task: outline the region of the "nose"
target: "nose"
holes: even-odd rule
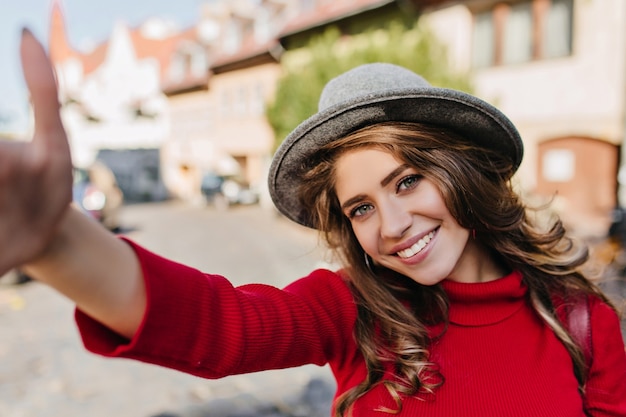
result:
[[[380,218],[380,233],[382,238],[398,238],[403,236],[406,231],[410,228],[412,221],[412,217],[409,211],[404,208],[400,202],[391,199],[379,206],[378,210]]]

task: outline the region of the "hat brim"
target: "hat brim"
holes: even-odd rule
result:
[[[511,160],[511,175],[519,166],[523,156],[523,145],[518,131],[509,119],[495,107],[471,95],[455,90],[431,87],[422,89],[416,88],[409,89],[389,90],[379,94],[371,94],[358,100],[341,103],[315,114],[303,122],[287,136],[275,154],[270,167],[268,179],[270,195],[277,209],[288,218],[304,226],[311,227],[309,214],[307,208],[302,207],[298,199],[297,190],[302,179],[304,164],[317,149],[354,131],[366,126],[389,121],[425,123],[444,127],[452,130],[482,147],[495,150]]]

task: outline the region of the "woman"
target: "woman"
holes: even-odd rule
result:
[[[501,112],[479,99],[460,92],[434,88],[412,72],[386,63],[355,68],[330,82],[323,92],[319,111],[291,133],[276,154],[270,170],[269,189],[277,208],[291,220],[320,230],[345,263],[340,271],[317,270],[281,290],[260,284],[235,288],[223,277],[206,274],[159,257],[128,240],[118,239],[68,207],[70,158],[58,111],[53,75],[40,44],[26,30],[22,44],[25,77],[32,93],[37,129],[32,143],[0,148],[0,234],[5,243],[10,232],[13,245],[0,256],[0,270],[20,264],[31,276],[56,288],[76,302],[78,325],[87,349],[102,355],[133,358],[209,378],[310,363],[330,365],[338,382],[335,416],[405,415],[462,416],[626,416],[626,357],[617,314],[603,295],[579,271],[588,254],[572,245],[558,220],[545,229],[535,225],[509,182],[522,160],[523,146],[516,129]],[[31,201],[42,193],[48,203],[45,210]]]

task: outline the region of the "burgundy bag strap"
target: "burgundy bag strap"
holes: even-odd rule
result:
[[[566,300],[558,296],[553,297],[553,302],[556,308],[557,316],[561,322],[569,332],[575,342],[582,349],[588,369],[591,365],[593,357],[593,350],[591,334],[590,302],[587,294],[578,294],[580,295],[568,296]]]
[[[584,294],[571,299],[566,310],[567,318],[567,326],[570,333],[575,342],[580,346],[584,355],[586,365],[588,370],[591,368],[593,357],[593,349],[592,342],[590,308],[589,297]],[[586,416],[592,416],[587,409],[586,401],[584,395],[584,391],[580,392],[583,396],[584,410]],[[582,390],[585,388],[581,387]]]
[[[587,366],[590,367],[593,356],[592,341],[591,336],[590,309],[588,296],[582,295],[573,299],[569,304],[566,312],[567,316],[567,326],[572,337],[581,348],[583,352]]]

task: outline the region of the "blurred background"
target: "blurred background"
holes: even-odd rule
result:
[[[7,140],[26,140],[31,134],[32,118],[19,67],[18,49],[21,27],[28,26],[47,46],[58,75],[63,120],[71,143],[76,173],[75,198],[85,211],[114,231],[123,228],[116,214],[121,207],[141,203],[177,202],[188,207],[210,207],[220,211],[245,205],[272,212],[265,181],[268,164],[277,145],[294,126],[315,112],[320,89],[330,78],[358,64],[375,61],[399,63],[421,74],[434,85],[468,91],[502,109],[518,127],[525,144],[525,158],[513,182],[531,206],[550,205],[546,215],[559,214],[573,235],[589,243],[602,285],[620,301],[624,295],[626,220],[626,158],[622,158],[626,136],[626,2],[620,0],[197,0],[158,1],[0,0],[0,135]]]
[[[340,0],[214,0],[82,2],[78,0],[3,0],[0,22],[0,131],[5,138],[28,138],[31,118],[18,60],[20,27],[29,26],[48,48],[59,78],[63,117],[77,168],[87,168],[98,160],[112,171],[127,201],[156,201],[173,198],[195,203],[212,199],[216,180],[226,184],[228,203],[266,202],[265,171],[275,148],[290,129],[315,111],[319,91],[329,78],[358,64],[378,60],[398,63],[417,71],[435,85],[468,91],[499,107],[513,120],[524,138],[526,154],[515,183],[531,202],[550,202],[575,234],[591,239],[605,236],[620,213],[624,194],[620,172],[622,144],[626,135],[626,5],[621,0]]]
[[[575,234],[586,237],[605,236],[623,199],[620,178],[621,151],[626,129],[626,5],[620,0],[445,0],[283,0],[185,1],[83,2],[76,0],[3,0],[1,19],[0,128],[6,137],[29,137],[30,114],[21,76],[17,50],[21,26],[28,25],[47,46],[58,74],[63,116],[77,167],[86,168],[98,160],[111,169],[127,201],[156,201],[174,197],[193,203],[205,200],[215,176],[253,190],[262,204],[265,200],[265,170],[275,148],[289,130],[314,112],[320,89],[329,78],[360,63],[381,60],[402,64],[424,75],[432,84],[469,91],[502,109],[518,127],[525,141],[526,155],[516,179],[524,195],[536,202],[549,201]],[[237,191],[231,191],[230,202],[237,202]]]

